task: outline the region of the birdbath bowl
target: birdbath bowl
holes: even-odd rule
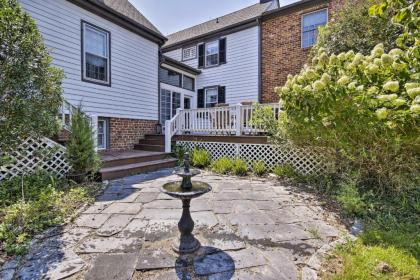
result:
[[[161,192],[162,192],[172,197],[182,200],[182,207],[183,209],[181,218],[178,224],[178,228],[180,232],[180,237],[175,240],[173,247],[174,251],[180,254],[189,254],[194,252],[199,249],[201,245],[192,233],[194,228],[194,222],[192,219],[190,212],[190,203],[192,199],[199,197],[212,190],[211,186],[207,183],[196,181],[192,182],[191,178],[201,173],[200,170],[190,169],[189,159],[189,155],[187,152],[184,157],[184,168],[177,171],[176,174],[182,178],[182,181],[171,182],[164,184],[161,188]]]

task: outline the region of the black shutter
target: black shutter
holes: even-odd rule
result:
[[[218,103],[221,104],[225,104],[226,102],[226,90],[225,86],[219,86],[218,89]]]
[[[199,89],[198,92],[197,104],[197,108],[204,108],[204,89]]]
[[[226,38],[223,38],[219,40],[219,63],[221,64],[225,64],[226,62]]]
[[[205,45],[204,44],[200,44],[198,47],[198,53],[199,51],[198,60],[198,68],[203,68],[204,66],[205,55],[204,57],[205,47],[204,49]]]

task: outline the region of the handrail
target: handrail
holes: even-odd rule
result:
[[[177,113],[172,119],[165,122],[165,152],[171,152],[171,140],[173,136],[177,134],[194,133],[199,133],[223,135],[255,135],[259,133],[265,132],[264,129],[253,124],[252,119],[255,109],[261,106],[271,106],[273,110],[273,114],[276,119],[278,118],[280,111],[280,105],[277,103],[271,103],[267,104],[240,105],[208,108],[188,109],[182,110],[177,108]]]

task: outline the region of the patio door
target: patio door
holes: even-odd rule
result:
[[[176,115],[176,109],[181,107],[181,93],[165,89],[161,89],[160,100],[160,121],[162,125],[163,128],[167,119],[168,120],[169,120]]]

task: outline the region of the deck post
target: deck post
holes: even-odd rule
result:
[[[171,151],[171,139],[172,135],[171,126],[171,122],[170,120],[166,120],[165,125],[165,151],[166,153],[170,153]]]
[[[241,136],[242,122],[242,116],[241,109],[242,105],[241,104],[237,104],[236,107],[236,119],[235,123],[236,129],[236,136]]]

